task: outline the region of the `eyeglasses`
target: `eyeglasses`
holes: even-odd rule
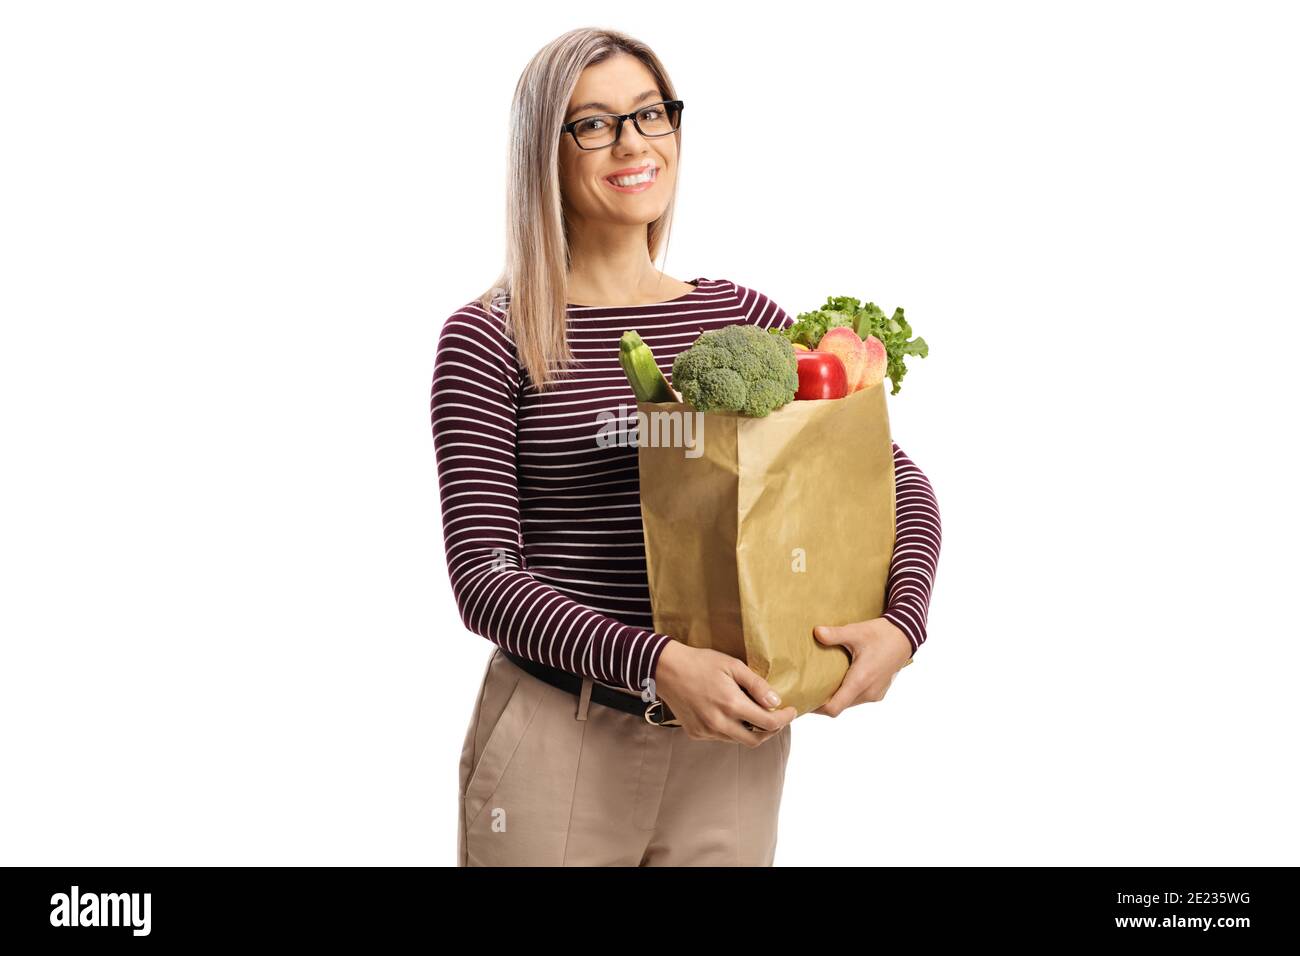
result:
[[[673,100],[645,106],[629,114],[600,114],[584,117],[561,126],[561,137],[566,132],[570,134],[579,148],[587,150],[598,149],[613,145],[620,136],[624,121],[631,119],[639,133],[644,136],[654,137],[667,135],[679,130],[684,101]]]

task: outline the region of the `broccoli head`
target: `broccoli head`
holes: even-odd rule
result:
[[[702,333],[692,345],[677,355],[672,365],[672,384],[685,401],[701,412],[734,411],[750,417],[762,417],[793,400],[799,387],[797,357],[791,343],[782,337],[774,336],[756,326],[742,323]]]

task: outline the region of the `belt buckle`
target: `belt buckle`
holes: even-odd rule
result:
[[[646,707],[644,713],[644,717],[647,722],[653,725],[659,726],[663,726],[663,720],[662,722],[664,701],[657,698]],[[660,719],[655,720],[652,714],[656,714]]]

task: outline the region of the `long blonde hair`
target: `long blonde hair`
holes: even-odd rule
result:
[[[567,290],[570,261],[567,226],[563,213],[559,172],[560,128],[564,122],[567,106],[583,69],[623,52],[638,58],[652,73],[665,100],[677,99],[675,88],[658,57],[646,45],[625,34],[609,29],[583,28],[565,33],[539,50],[519,77],[512,104],[507,164],[505,268],[494,284],[478,300],[482,308],[502,310],[498,300],[508,295],[505,324],[529,378],[540,391],[563,374],[574,358],[567,341]],[[647,225],[647,244],[653,262],[669,232],[676,196],[675,190],[662,216]],[[680,155],[680,130],[676,141]]]

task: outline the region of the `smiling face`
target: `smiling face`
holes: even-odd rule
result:
[[[566,132],[560,143],[559,165],[563,205],[571,223],[587,220],[630,225],[647,224],[663,216],[674,191],[678,134],[650,137],[641,136],[630,119],[624,122],[621,135],[614,145],[592,150],[582,150]],[[568,122],[603,113],[623,114],[665,100],[651,71],[637,57],[621,53],[584,69],[574,90],[564,120]],[[654,178],[649,182],[620,187],[609,180],[612,173],[649,166]]]

